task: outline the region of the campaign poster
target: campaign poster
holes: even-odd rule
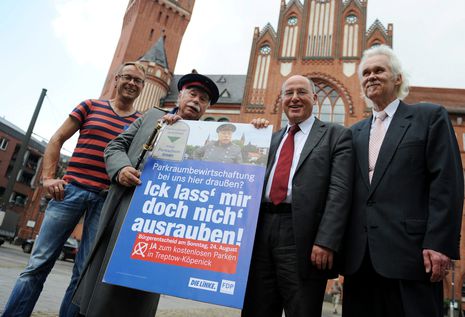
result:
[[[142,184],[137,187],[131,201],[103,280],[107,283],[242,309],[249,269],[272,131],[271,127],[256,130],[252,125],[220,122],[180,121],[162,129],[153,150],[147,157],[141,175]]]

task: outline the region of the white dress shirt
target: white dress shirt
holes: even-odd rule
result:
[[[389,126],[396,111],[399,105],[400,101],[399,99],[396,99],[388,105],[384,110],[385,111],[387,115],[385,119],[384,119],[382,123],[385,130],[386,131],[387,131]],[[371,125],[370,134],[371,134],[377,114],[380,113],[373,109],[373,119]]]
[[[289,177],[287,197],[283,202],[286,203],[292,203],[292,181],[297,165],[299,161],[302,150],[307,139],[311,129],[315,121],[315,118],[312,114],[309,118],[299,124],[298,123],[300,130],[294,135],[294,151],[292,164]],[[269,197],[273,179],[276,167],[282,147],[285,141],[288,136],[290,125],[286,126],[286,132],[280,143],[275,156],[275,160],[269,176],[268,181],[266,187],[265,197],[265,201],[271,202]]]

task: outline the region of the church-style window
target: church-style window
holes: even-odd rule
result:
[[[326,97],[323,101],[321,105],[321,109],[319,115],[319,119],[325,122],[331,122],[332,110],[331,103],[328,97]]]
[[[345,18],[343,45],[342,46],[342,57],[349,57],[353,58],[359,55],[360,41],[360,30],[358,18],[355,13],[349,13]]]
[[[358,19],[356,15],[352,14],[351,14],[347,16],[346,19],[346,23],[349,24],[353,24],[357,23],[357,21]]]
[[[332,122],[338,123],[342,125],[344,125],[345,113],[345,107],[343,102],[341,98],[339,97],[336,102],[334,106],[334,108]]]
[[[343,125],[345,124],[345,118],[346,108],[343,100],[336,89],[330,85],[325,82],[316,80],[314,81],[317,97],[317,103],[314,104],[312,112],[314,116],[322,121],[327,122],[332,122],[337,123]],[[281,117],[281,127],[286,127],[288,120],[283,110]]]
[[[288,119],[285,113],[284,114],[284,110],[281,115],[281,128],[285,127],[288,123]]]
[[[313,109],[313,113],[316,117],[325,122],[334,122],[339,124],[344,125],[345,121],[345,105],[343,100],[336,89],[330,85],[325,82],[316,80],[314,81],[316,89],[316,93],[318,98],[317,104],[314,105]]]
[[[264,45],[260,48],[260,52],[262,55],[266,55],[270,54],[271,50],[270,46],[266,44]]]
[[[291,16],[290,18],[289,16],[287,23],[289,26],[293,26],[297,25],[298,21],[298,18],[295,16]]]
[[[271,54],[270,56],[271,48],[268,43],[264,43],[258,46],[258,53],[256,59],[254,73],[253,78],[252,93],[250,96],[249,103],[252,105],[264,105],[265,91],[267,87],[268,81],[268,77],[270,70]]]
[[[334,33],[336,29],[338,16],[337,9],[337,1],[321,0],[315,0],[310,3],[311,10],[308,12],[307,27],[307,35],[306,42],[305,57],[312,58],[333,58],[333,44],[335,44],[334,38],[336,34]]]
[[[297,47],[299,30],[298,21],[298,17],[292,13],[287,19],[287,25],[285,25],[282,35],[281,57],[288,58],[296,58],[296,51]]]

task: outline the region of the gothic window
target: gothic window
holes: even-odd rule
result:
[[[298,25],[298,17],[291,14],[287,20],[287,24],[284,29],[282,36],[282,40],[281,57],[296,58],[296,50],[297,46],[299,29]]]
[[[313,110],[313,114],[318,118],[323,121],[328,122],[334,122],[339,124],[344,125],[345,119],[345,106],[344,102],[342,98],[334,87],[330,86],[325,82],[319,81],[315,82],[316,91],[318,98],[318,104],[314,105]]]
[[[317,1],[312,1],[310,5],[311,9],[308,17],[306,47],[305,55],[312,58],[317,57],[333,57],[333,43],[335,27],[338,15],[336,11],[337,1],[321,0],[315,0]]]
[[[285,127],[288,123],[288,120],[286,115],[283,110],[281,117],[281,128]]]
[[[345,18],[345,22],[343,34],[344,34],[342,52],[344,57],[354,57],[358,56],[359,52],[359,36],[360,36],[359,32],[360,28],[359,27],[359,23],[357,15],[353,13],[349,13]]]
[[[332,122],[344,125],[345,121],[345,107],[344,102],[337,91],[333,87],[329,85],[325,82],[318,81],[314,81],[317,97],[318,97],[317,102],[313,107],[312,114],[317,118],[325,122]],[[285,127],[288,123],[288,120],[283,110],[281,117],[281,127]]]
[[[262,90],[267,88],[268,77],[270,62],[270,56],[271,48],[269,44],[265,43],[259,47],[257,59],[255,67],[255,72],[254,76],[253,89],[257,89]],[[264,100],[263,99],[263,95],[258,96],[252,96],[253,100],[249,101],[253,104],[263,104]]]
[[[332,110],[331,104],[329,98],[327,97],[325,98],[324,98],[321,104],[321,109],[319,113],[319,119],[325,122],[331,122]]]
[[[351,14],[347,16],[346,19],[346,23],[349,24],[355,24],[357,21],[357,16],[353,14]]]
[[[291,16],[290,18],[289,16],[287,23],[289,26],[293,26],[297,25],[298,19],[296,16]]]
[[[269,45],[266,44],[264,45],[260,48],[260,53],[263,55],[268,55],[271,51],[271,49]]]

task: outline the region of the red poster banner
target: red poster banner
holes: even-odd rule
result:
[[[160,263],[220,272],[231,274],[235,274],[240,246],[235,245],[207,242],[196,240],[163,236],[154,234],[138,233],[131,254],[131,258],[144,261]]]

